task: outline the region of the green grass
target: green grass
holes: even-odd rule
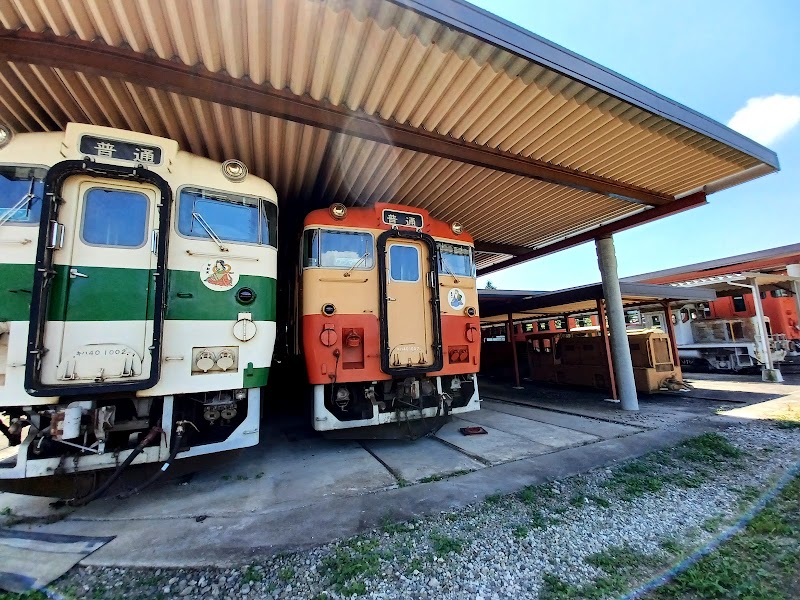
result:
[[[444,556],[452,552],[457,553],[462,550],[464,543],[461,539],[437,533],[432,533],[429,537],[435,552],[437,556]]]
[[[800,597],[800,500],[800,476],[798,476],[763,510],[740,532],[665,585],[646,597],[651,600],[688,600],[696,598],[715,600],[792,600]]]
[[[721,435],[717,433],[706,433],[688,440],[679,445],[677,449],[677,454],[680,459],[700,463],[717,464],[724,461],[741,457],[744,453],[731,444]]]
[[[284,582],[288,582],[292,580],[295,576],[295,571],[290,567],[284,567],[279,570],[278,574],[278,578]]]
[[[488,504],[497,504],[503,501],[505,497],[501,494],[497,493],[487,496],[484,501],[484,502]]]
[[[661,541],[660,545],[662,549],[671,554],[677,556],[681,555],[684,551],[684,545],[676,539],[672,538],[668,538]]]
[[[48,598],[45,594],[37,591],[20,594],[13,593],[0,590],[0,600],[47,600]]]

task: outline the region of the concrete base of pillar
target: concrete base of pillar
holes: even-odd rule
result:
[[[774,369],[762,368],[762,381],[767,382],[783,382],[784,380],[780,369]]]

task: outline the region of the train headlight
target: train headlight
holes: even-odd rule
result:
[[[330,206],[329,210],[330,214],[334,219],[338,220],[342,220],[346,217],[347,213],[347,207],[340,203],[335,203]]]
[[[469,306],[467,307],[466,307],[464,311],[467,316],[470,317],[475,317],[477,313],[477,310],[473,307]]]
[[[248,174],[248,170],[245,164],[241,161],[234,159],[223,161],[222,168],[223,175],[229,180],[233,182],[239,182],[244,180]]]
[[[12,140],[13,134],[11,130],[7,127],[3,125],[0,125],[0,148],[5,147]]]
[[[331,303],[327,303],[323,305],[321,310],[323,314],[327,316],[331,316],[335,314],[336,310],[335,305]]]
[[[451,228],[452,232],[456,235],[460,235],[463,231],[463,225],[459,222],[456,221],[451,224]]]

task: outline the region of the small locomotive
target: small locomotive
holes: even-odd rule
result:
[[[305,219],[302,239],[301,303],[302,350],[313,397],[313,427],[322,432],[416,421],[479,409],[480,404],[476,378],[480,365],[480,334],[473,240],[457,221],[450,224],[433,218],[423,209],[377,202],[374,206],[348,208],[341,204],[311,212]]]

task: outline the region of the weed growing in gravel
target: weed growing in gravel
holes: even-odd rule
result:
[[[242,572],[242,581],[245,583],[254,583],[262,581],[264,578],[264,573],[253,565],[248,565]]]
[[[549,520],[544,515],[542,512],[537,510],[532,512],[530,522],[531,527],[537,529],[541,529],[545,528],[549,524]]]
[[[524,504],[530,506],[541,504],[544,500],[548,500],[554,498],[555,494],[550,486],[542,485],[533,485],[531,486],[527,486],[517,493],[517,498]]]
[[[469,470],[458,470],[456,471],[439,475],[434,475],[426,477],[420,480],[419,483],[425,483],[438,481],[449,478],[455,477],[466,474],[472,472]]]
[[[611,502],[605,498],[600,496],[592,495],[587,495],[586,498],[597,505],[603,508],[608,508],[611,506]]]
[[[700,526],[706,531],[710,533],[715,533],[719,529],[723,522],[723,517],[719,515],[708,519]]]
[[[484,501],[485,503],[490,504],[497,504],[503,501],[504,497],[504,496],[498,493],[497,494],[493,494],[486,497]]]
[[[278,573],[278,578],[285,582],[289,582],[293,579],[295,575],[295,571],[290,567],[285,567],[280,569]]]
[[[582,493],[576,493],[569,499],[569,504],[574,507],[581,507],[586,501],[586,496]]]
[[[529,532],[528,528],[522,525],[517,525],[513,528],[512,533],[516,539],[522,539],[526,538]]]
[[[381,528],[383,532],[388,533],[392,535],[414,531],[415,527],[413,521],[396,523],[392,521],[391,516],[387,515],[383,517],[381,524]]]
[[[323,559],[320,573],[327,578],[329,584],[336,592],[345,596],[362,595],[367,592],[363,579],[375,576],[379,573],[380,555],[377,550],[378,541],[373,540],[367,541],[356,538],[345,545],[337,547],[333,554]]]
[[[437,533],[433,533],[429,536],[433,546],[433,548],[437,556],[443,556],[452,552],[457,553],[461,551],[464,543],[462,539],[447,536]]]

